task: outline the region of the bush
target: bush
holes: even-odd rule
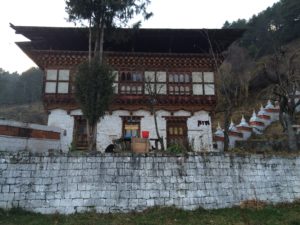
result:
[[[175,145],[172,145],[167,148],[167,152],[174,154],[178,154],[185,153],[186,151],[186,149],[182,146],[178,144],[173,144]]]

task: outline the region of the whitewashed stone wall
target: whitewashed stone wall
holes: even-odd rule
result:
[[[101,120],[98,125],[97,140],[97,149],[102,152],[103,152],[108,145],[112,144],[112,140],[122,137],[122,121],[121,116],[129,116],[131,112],[124,110],[117,110],[111,114],[106,114]],[[139,110],[132,113],[132,116],[142,116],[141,121],[141,131],[149,131],[149,138],[157,138],[155,129],[154,116],[148,111],[143,110]],[[158,128],[161,136],[162,136],[166,146],[166,120],[162,116],[170,116],[169,112],[160,109],[157,113]],[[154,147],[154,141],[152,144]]]
[[[26,138],[18,137],[6,136],[0,135],[0,151],[7,151],[16,152],[26,150],[32,152],[45,152],[49,150],[55,150],[59,151],[61,148],[61,144],[60,140],[39,139],[33,138]]]
[[[50,150],[57,150],[57,151],[61,149],[61,144],[60,140],[45,139],[22,137],[4,135],[0,135],[0,151],[10,151],[14,152],[26,150],[32,152],[44,152]],[[26,123],[16,121],[8,120],[0,120],[0,125],[12,127],[17,128],[24,128],[37,130],[42,131],[47,131],[59,133],[61,138],[63,135],[63,131],[59,128],[36,124]]]
[[[195,151],[212,151],[212,142],[211,119],[208,112],[202,110],[191,115],[191,113],[183,110],[178,111],[173,113],[173,116],[188,116],[187,124],[188,130],[188,137]],[[108,145],[112,144],[112,140],[122,137],[122,121],[121,116],[129,116],[131,112],[124,110],[112,111],[112,115],[107,113],[99,122],[97,128],[97,150],[103,153]],[[64,152],[67,152],[71,144],[73,138],[74,120],[74,115],[82,115],[81,110],[73,110],[68,114],[66,110],[56,109],[50,112],[48,119],[48,125],[58,127],[64,130],[64,136],[62,136],[62,141],[61,145]],[[141,121],[141,131],[145,130],[149,132],[149,138],[157,138],[154,120],[154,116],[149,111],[143,110],[139,110],[132,113],[133,116],[142,116]],[[167,127],[165,116],[171,116],[170,112],[163,110],[157,110],[157,120],[159,132],[163,139],[166,147],[167,141],[167,136],[166,125]],[[209,125],[202,125],[198,126],[198,120],[205,121],[209,121]],[[155,146],[154,142],[150,142],[152,146]]]
[[[192,116],[187,120],[188,132],[188,136],[190,143],[193,147],[194,152],[195,151],[211,151],[213,150],[212,143],[212,137],[211,118],[208,111],[200,111],[199,112],[195,112],[193,116]],[[210,123],[208,124],[198,124],[198,121],[207,121]]]
[[[21,207],[27,210],[48,214],[57,212],[66,214],[91,210],[103,213],[114,212],[126,212],[134,210],[140,211],[152,206],[174,206],[189,210],[201,207],[208,209],[230,207],[237,205],[246,200],[259,200],[271,203],[290,202],[300,198],[300,157],[283,158],[279,157],[269,157],[256,155],[248,156],[238,156],[214,153],[199,155],[194,154],[187,157],[177,156],[122,154],[124,155],[99,154],[95,156],[73,156],[63,155],[50,157],[38,155],[0,153],[0,207],[6,209],[14,207]]]
[[[107,146],[113,143],[112,141],[115,139],[121,138],[122,134],[122,120],[120,116],[128,116],[130,112],[123,110],[113,111],[112,115],[106,114],[101,120],[99,124],[98,122],[97,129],[97,150],[103,152],[104,152]]]
[[[63,129],[63,134],[61,137],[61,149],[63,152],[67,152],[68,151],[73,139],[74,119],[74,117],[65,110],[59,109],[53,109],[55,110],[51,110],[48,116],[48,126],[58,127],[59,128]]]
[[[144,130],[149,131],[149,138],[157,138],[156,130],[155,128],[154,115],[150,115],[152,114],[150,112],[141,110],[134,113],[137,115],[144,115],[144,116],[141,120],[141,128],[142,132]],[[172,115],[168,112],[163,110],[160,110],[156,112],[157,117],[157,121],[159,133],[159,135],[163,138],[165,147],[167,143],[167,141],[166,136],[167,138],[166,127],[166,118],[165,120],[164,116],[168,116]],[[155,142],[151,142],[151,146],[155,146]]]

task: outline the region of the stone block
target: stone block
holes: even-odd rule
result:
[[[1,188],[1,193],[8,193],[9,191],[9,185],[2,185]]]

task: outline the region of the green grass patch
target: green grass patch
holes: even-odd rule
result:
[[[295,203],[293,204],[284,204],[276,206],[272,206],[268,205],[261,208],[236,208],[213,210],[206,210],[200,209],[192,211],[186,211],[170,207],[168,208],[152,208],[140,213],[123,213],[109,214],[87,213],[68,215],[52,214],[54,215],[45,215],[27,212],[20,209],[13,209],[9,211],[0,210],[0,224],[3,225],[103,225],[152,225],[156,224],[167,225],[247,225],[300,225],[300,203]]]

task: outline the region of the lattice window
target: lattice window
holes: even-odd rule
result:
[[[119,83],[119,93],[122,94],[134,94],[132,95],[142,94],[143,92],[143,72],[135,71],[123,71],[119,73],[120,82]]]
[[[166,76],[166,72],[162,72],[146,71],[145,74],[145,94],[166,95],[165,94],[167,93]]]
[[[67,94],[69,93],[69,89],[70,71],[68,70],[63,69],[57,70],[53,69],[49,69],[47,70],[46,71],[45,90],[46,95],[47,94],[53,94],[57,93],[62,94]]]
[[[168,93],[171,95],[190,95],[192,94],[191,89],[191,74],[186,72],[179,72],[177,73],[173,72],[168,74]]]
[[[194,95],[215,95],[214,72],[193,72],[192,75],[193,87],[193,91]]]
[[[129,139],[133,137],[139,137],[140,135],[140,123],[141,117],[139,116],[122,116],[123,124],[123,137]]]

